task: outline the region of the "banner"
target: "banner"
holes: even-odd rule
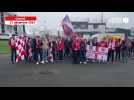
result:
[[[108,48],[104,47],[98,47],[98,51],[97,60],[107,61],[108,52]]]
[[[87,51],[86,54],[86,58],[93,59],[95,59],[95,52],[94,54],[95,49],[94,46],[87,45],[86,50]]]
[[[98,60],[107,61],[108,52],[108,48],[104,47],[95,46],[91,46],[87,45],[86,51],[87,50],[86,54],[86,58],[91,59]]]

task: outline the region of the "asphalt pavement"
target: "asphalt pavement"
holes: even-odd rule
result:
[[[1,53],[0,58],[0,87],[47,87],[129,87],[134,86],[134,59],[129,59],[127,63],[111,64],[87,63],[89,64],[73,64],[69,61],[57,61],[56,63],[52,64],[43,64],[37,65],[33,63],[24,64],[26,63],[11,64],[10,59],[10,55],[2,55]]]

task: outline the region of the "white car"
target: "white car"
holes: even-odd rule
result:
[[[10,35],[8,34],[0,34],[0,39],[3,39],[8,40],[10,37]]]

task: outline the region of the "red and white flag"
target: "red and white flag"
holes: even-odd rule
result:
[[[16,43],[16,62],[23,61],[25,59],[25,55],[26,53],[24,47],[25,47],[25,43],[24,39],[20,38],[17,38]]]

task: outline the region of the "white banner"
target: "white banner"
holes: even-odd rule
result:
[[[87,45],[86,50],[86,58],[93,59],[95,58],[95,53],[92,52],[94,52],[93,47],[94,46]]]
[[[99,52],[97,56],[97,60],[100,60],[107,61],[108,52],[108,48],[103,47],[99,47],[98,51],[99,49],[98,53]]]
[[[87,45],[86,51],[87,50],[86,54],[86,58],[90,59],[94,59],[98,60],[107,61],[108,52],[108,48],[104,47],[100,47],[92,46]]]

